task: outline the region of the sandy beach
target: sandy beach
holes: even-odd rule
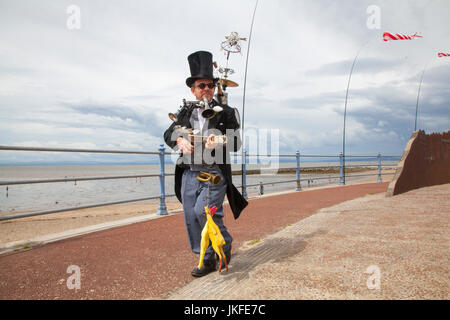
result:
[[[0,244],[3,244],[31,239],[38,237],[74,229],[91,226],[107,222],[111,222],[129,218],[142,216],[156,213],[158,209],[158,201],[153,202],[140,202],[107,206],[78,210],[57,213],[30,217],[4,221],[0,221]],[[174,196],[166,200],[167,210],[171,213],[181,213],[182,206]],[[348,181],[348,184],[377,182],[377,175],[370,177],[364,177],[356,181]],[[394,175],[382,175],[382,181],[390,181]],[[249,199],[254,199],[259,197],[258,193],[249,193]],[[385,169],[381,173],[392,173],[396,169]],[[376,174],[376,171],[365,172],[364,174]],[[11,213],[2,212],[0,215],[10,215]],[[319,186],[319,188],[329,187],[336,185]],[[284,191],[287,192],[295,192],[295,189]],[[270,196],[271,192],[267,192],[264,196]],[[312,187],[307,190],[315,188]]]

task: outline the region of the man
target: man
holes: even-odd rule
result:
[[[235,219],[237,219],[248,203],[232,183],[232,176],[229,152],[235,152],[239,150],[241,143],[239,132],[239,119],[237,119],[235,110],[227,105],[222,105],[213,99],[217,80],[213,76],[213,69],[212,54],[205,51],[198,51],[188,56],[191,75],[185,82],[197,100],[207,99],[210,108],[220,106],[222,110],[209,119],[203,117],[202,113],[206,108],[199,105],[184,108],[178,115],[177,119],[164,133],[165,142],[173,149],[182,152],[175,168],[175,193],[178,199],[183,205],[186,228],[191,249],[196,255],[200,253],[201,232],[207,220],[204,209],[205,206],[211,207],[216,206],[217,210],[213,217],[214,221],[218,226],[226,242],[223,248],[228,263],[231,258],[231,250],[232,238],[223,222],[224,213],[222,205],[226,194]],[[201,277],[217,269],[218,258],[210,244],[206,252],[202,268],[194,268],[191,273],[195,277]],[[220,176],[220,184],[214,185],[210,182],[199,181],[197,177],[201,171]],[[189,128],[198,132],[193,145],[190,136],[180,133],[179,127]],[[226,143],[219,143],[218,135],[226,135]],[[207,137],[205,142],[202,137]]]

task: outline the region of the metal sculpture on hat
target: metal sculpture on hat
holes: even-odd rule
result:
[[[229,36],[225,36],[226,40],[221,43],[221,46],[223,50],[227,51],[228,55],[231,51],[231,53],[239,53],[241,52],[241,48],[239,44],[240,41],[246,41],[246,38],[241,38],[237,32],[231,32]]]
[[[231,32],[229,36],[225,36],[225,41],[221,42],[221,50],[224,50],[226,55],[226,66],[217,68],[217,63],[214,63],[214,66],[220,75],[219,80],[217,84],[218,90],[216,97],[219,103],[224,104],[228,104],[228,96],[226,90],[227,87],[237,87],[238,83],[228,79],[228,76],[234,73],[234,70],[228,67],[229,58],[231,53],[241,53],[240,41],[246,41],[246,38],[241,38],[237,32]]]
[[[186,79],[186,85],[190,88],[197,79],[209,79],[213,80],[218,89],[215,98],[221,104],[227,104],[228,100],[226,90],[227,87],[237,87],[238,83],[228,79],[228,76],[234,73],[234,70],[228,67],[229,58],[231,53],[241,53],[240,41],[245,41],[247,38],[241,38],[237,32],[231,32],[229,36],[225,36],[226,40],[221,43],[221,49],[225,51],[227,56],[225,68],[219,67],[216,62],[212,62],[212,54],[205,51],[198,51],[188,56],[189,66],[190,66],[191,76]],[[209,101],[206,99],[195,101],[187,101],[183,98],[183,105],[174,113],[169,113],[168,116],[172,121],[177,122],[180,114],[184,112],[188,112],[194,108],[200,107],[206,109],[202,112],[202,116],[207,119],[210,119],[223,110],[220,106],[211,107]],[[189,131],[188,129],[177,125],[176,128],[180,133],[187,133],[190,138],[205,138],[197,133]],[[226,136],[219,136],[217,143],[226,143]],[[234,108],[239,123],[240,117],[237,108]],[[214,76],[213,67],[220,75]]]

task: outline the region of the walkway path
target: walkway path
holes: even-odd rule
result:
[[[381,269],[382,289],[390,274],[385,271],[390,261],[405,261],[410,269],[421,275],[424,283],[432,282],[436,289],[433,294],[448,297],[448,218],[448,201],[421,201],[419,207],[410,206],[410,213],[404,210],[399,216],[394,208],[397,197],[383,199],[388,183],[370,183],[297,192],[252,200],[240,218],[235,221],[226,205],[226,223],[234,238],[232,264],[227,274],[213,274],[194,280],[189,273],[197,263],[197,257],[190,252],[182,215],[178,214],[79,236],[20,251],[0,255],[0,299],[127,299],[196,298],[202,286],[218,282],[231,293],[228,297],[241,299],[320,298],[334,297],[338,292],[346,294],[337,297],[359,297],[358,291],[350,290],[354,286],[365,292],[374,291],[359,288],[368,276],[363,273],[368,265],[376,265]],[[372,208],[369,215],[363,210],[317,212],[322,209],[367,195],[376,202],[392,201],[378,211]],[[336,291],[336,281],[326,295],[324,279],[337,278],[346,270],[358,277],[359,281],[341,282],[341,291]],[[80,271],[80,289],[68,289],[67,280],[72,275],[66,272],[70,266],[78,266]],[[402,237],[392,252],[390,238],[383,238],[383,234]],[[377,258],[376,248],[383,248],[384,261]],[[402,221],[411,228],[400,234]],[[426,264],[410,264],[419,258],[426,259]],[[425,202],[433,207],[431,215],[424,206]],[[358,258],[374,257],[358,264]],[[426,278],[426,270],[431,271],[432,278]],[[411,242],[409,237],[420,237]],[[446,210],[438,212],[444,204]],[[400,267],[404,264],[393,264]]]

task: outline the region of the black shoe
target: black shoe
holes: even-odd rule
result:
[[[191,275],[195,277],[201,277],[206,275],[212,272],[216,271],[216,261],[214,260],[206,260],[205,262],[204,260],[203,266],[199,269],[197,266],[196,268],[192,270]]]

